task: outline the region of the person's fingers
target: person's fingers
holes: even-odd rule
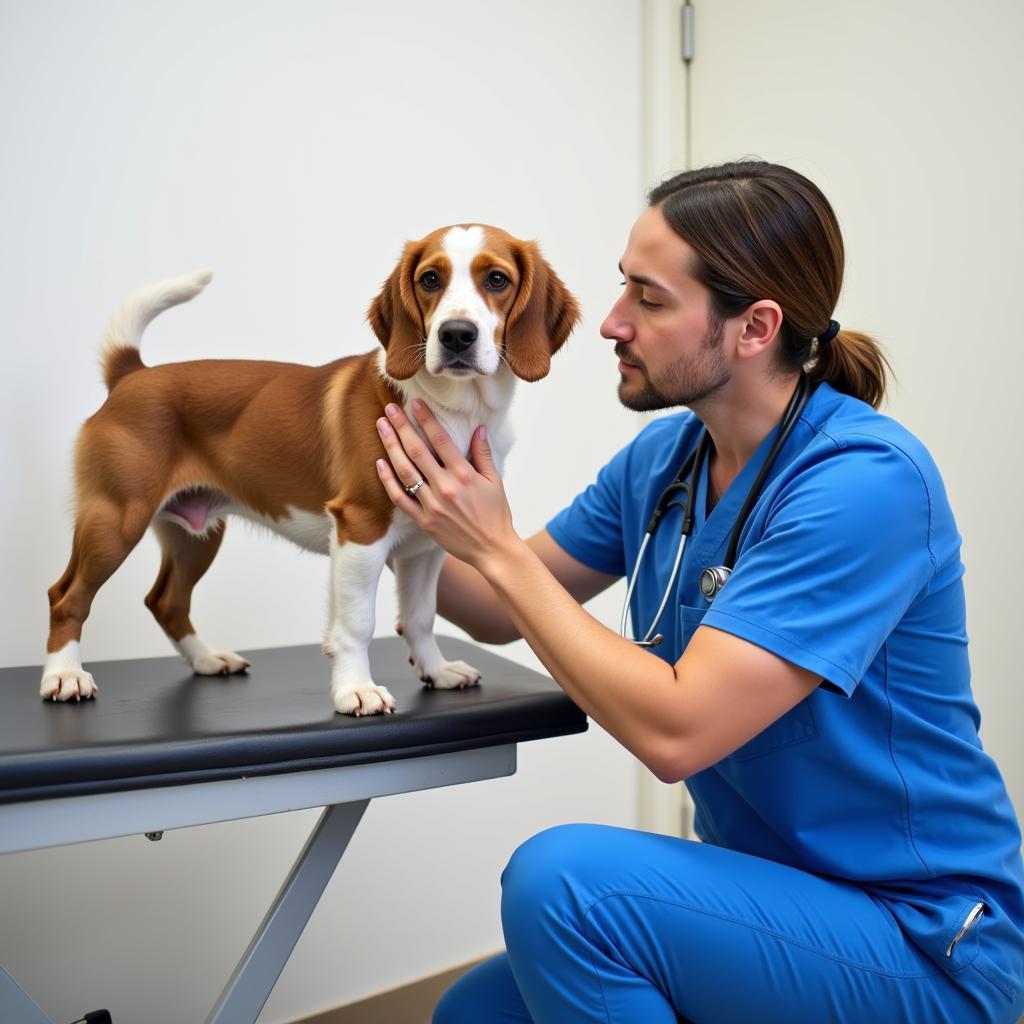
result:
[[[433,413],[427,404],[419,399],[414,399],[412,403],[413,412],[433,450],[446,469],[454,471],[468,469],[469,463],[454,441]]]
[[[419,433],[398,405],[389,402],[385,409],[388,424],[397,435],[407,458],[418,470],[417,477],[422,477],[433,484],[443,470],[431,450],[429,445]]]
[[[400,483],[404,486],[411,486],[421,479],[430,479],[423,466],[432,464],[434,475],[441,470],[429,452],[426,445],[403,416],[403,430],[407,437],[410,430],[415,437],[415,441],[409,440],[413,450],[409,450],[401,431],[397,430],[395,424],[382,417],[377,422],[378,431],[394,471]]]
[[[378,474],[388,496],[395,506],[405,512],[416,522],[418,516],[422,514],[422,507],[417,499],[406,492],[405,487],[397,477],[391,465],[384,459],[377,459],[376,464]]]
[[[485,427],[479,426],[471,439],[470,453],[473,466],[477,472],[493,483],[500,484],[501,478],[494,461],[493,452],[487,438]]]

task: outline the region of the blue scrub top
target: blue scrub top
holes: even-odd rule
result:
[[[960,539],[941,478],[926,448],[907,430],[862,402],[823,383],[817,387],[774,464],[741,536],[735,570],[711,607],[698,590],[701,569],[722,564],[736,517],[775,437],[771,432],[707,517],[707,464],[698,480],[695,520],[674,593],[658,629],[666,639],[653,653],[675,664],[699,624],[734,634],[822,677],[822,683],[810,696],[728,757],[685,781],[696,806],[695,830],[703,841],[858,883],[887,906],[907,935],[944,970],[955,975],[971,963],[1012,998],[1024,981],[1024,878],[1019,827],[998,769],[979,742],[979,715],[970,684]],[[605,466],[592,484],[546,526],[557,543],[578,561],[607,574],[631,574],[654,505],[696,444],[703,425],[686,411],[655,420]],[[672,509],[652,537],[630,606],[634,635],[644,635],[658,608],[676,556],[682,513]],[[946,956],[950,943],[977,902],[985,903],[985,915]]]

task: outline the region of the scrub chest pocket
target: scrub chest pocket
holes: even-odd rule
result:
[[[815,738],[818,734],[810,704],[808,697],[731,754],[726,760],[747,761],[786,747]],[[679,634],[681,642],[681,650],[685,651],[695,631],[702,621],[709,607],[679,606]]]

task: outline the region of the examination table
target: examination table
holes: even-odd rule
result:
[[[328,693],[329,664],[315,645],[240,652],[254,663],[247,674],[228,677],[193,676],[176,657],[89,663],[100,689],[97,701],[65,704],[43,702],[38,695],[39,666],[0,669],[0,854],[134,834],[157,839],[164,830],[319,806],[325,809],[278,894],[207,1019],[207,1024],[251,1024],[256,1020],[371,798],[514,774],[517,742],[583,732],[587,718],[549,678],[452,637],[439,641],[447,657],[469,661],[482,672],[482,684],[462,691],[427,690],[414,677],[402,639],[375,639],[370,654],[375,680],[389,689],[399,704],[395,714],[356,718],[334,714]],[[0,965],[0,1021],[33,1024],[55,1023]],[[101,1010],[82,1019],[109,1020]]]

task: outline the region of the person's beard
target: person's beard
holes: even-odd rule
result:
[[[723,355],[724,322],[709,314],[709,328],[697,351],[683,356],[660,372],[657,379],[653,379],[644,366],[634,363],[642,376],[642,383],[638,390],[626,378],[619,382],[618,395],[621,403],[631,410],[641,412],[660,410],[680,405],[691,407],[723,387],[731,377]],[[628,363],[625,347],[622,353],[616,345],[616,355]]]

